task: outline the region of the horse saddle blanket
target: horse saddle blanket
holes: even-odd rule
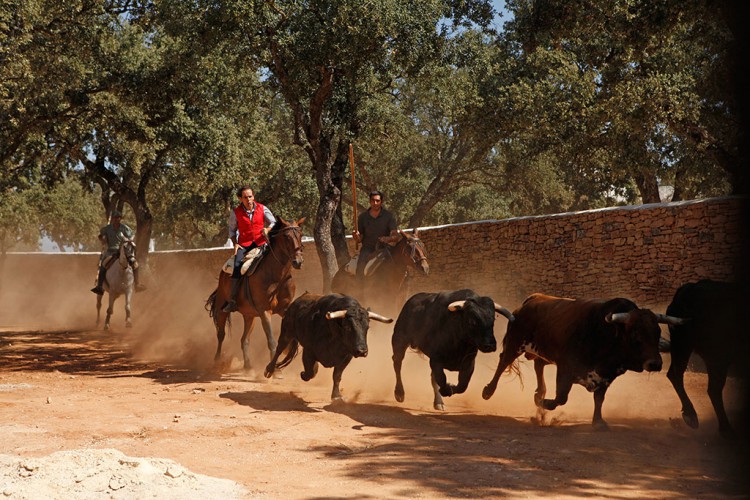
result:
[[[369,276],[373,274],[388,258],[391,255],[387,249],[383,249],[375,254],[366,264],[364,270],[364,275]]]
[[[344,267],[345,272],[352,275],[356,275],[357,264],[358,262],[359,257],[359,253],[356,253]]]
[[[261,247],[257,247],[250,250],[245,254],[241,268],[241,275],[251,275],[254,271],[265,253]],[[225,263],[221,271],[231,275],[233,273],[234,265],[234,257],[230,257]]]

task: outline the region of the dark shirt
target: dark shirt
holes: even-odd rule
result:
[[[391,231],[395,230],[398,228],[395,218],[391,212],[383,208],[377,218],[371,217],[369,209],[358,216],[358,230],[361,236],[362,245],[363,249],[373,251],[376,247],[377,241],[379,237],[390,235]]]

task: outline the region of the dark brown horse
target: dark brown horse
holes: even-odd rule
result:
[[[426,276],[429,272],[429,265],[424,245],[418,236],[418,230],[414,229],[412,234],[402,231],[398,231],[402,238],[389,250],[390,256],[378,267],[360,283],[357,277],[340,268],[332,280],[332,291],[355,297],[365,306],[383,310],[388,314],[396,314],[405,301],[407,296],[410,272],[416,271]]]
[[[300,269],[303,262],[303,251],[301,225],[305,219],[289,222],[280,217],[269,233],[269,249],[252,275],[243,277],[237,300],[238,312],[243,316],[244,324],[241,342],[245,371],[251,370],[249,351],[249,337],[255,318],[260,317],[271,358],[275,353],[277,342],[273,335],[270,319],[271,314],[282,316],[294,298],[296,288],[291,275],[291,268]],[[207,299],[206,307],[216,326],[218,344],[214,360],[220,361],[222,345],[225,336],[225,327],[230,315],[221,309],[230,296],[230,275],[221,271],[217,288]]]

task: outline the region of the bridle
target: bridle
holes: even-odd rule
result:
[[[273,232],[273,239],[280,235],[280,233],[289,231],[293,232],[294,249],[291,253],[292,256],[302,252],[304,247],[302,243],[302,228],[299,226],[285,226]],[[283,265],[286,264],[278,256],[274,249],[274,245],[270,243],[270,238],[269,241],[269,246],[270,252],[276,261]]]
[[[125,269],[131,266],[135,263],[135,242],[131,239],[125,239],[121,242],[120,251],[120,255],[118,260],[121,268]],[[129,248],[129,251],[125,250]]]
[[[428,260],[426,256],[425,248],[423,242],[417,237],[404,237],[407,238],[407,243],[405,247],[401,250],[404,255],[407,255],[407,247],[408,249],[408,256],[409,258],[415,266],[419,266],[421,262]]]

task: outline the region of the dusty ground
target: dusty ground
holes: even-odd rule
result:
[[[703,374],[688,374],[687,387],[703,424],[697,431],[686,428],[679,415],[679,403],[663,372],[651,375],[628,373],[618,379],[609,392],[603,410],[611,430],[604,432],[591,429],[592,396],[576,385],[566,406],[547,414],[545,424],[534,423],[532,363],[523,364],[524,388],[516,377],[504,375],[493,399],[484,402],[479,394],[496,366],[497,354],[479,354],[477,370],[467,393],[446,399],[446,412],[433,411],[427,359],[409,352],[405,362],[406,403],[399,404],[392,398],[394,379],[389,350],[391,325],[375,324],[370,334],[370,357],[354,360],[344,373],[342,387],[346,403],[330,404],[331,370],[322,368],[315,380],[306,383],[299,380],[300,359],[284,370],[284,379],[265,380],[261,374],[268,357],[260,330],[253,333],[256,374],[241,371],[237,327],[225,345],[222,375],[211,372],[215,341],[211,323],[204,311],[182,316],[173,312],[168,330],[162,315],[136,317],[136,328],[124,329],[121,309],[115,315],[113,332],[94,331],[93,325],[0,328],[0,453],[18,458],[0,463],[0,491],[10,498],[22,498],[20,485],[42,475],[38,463],[56,452],[76,450],[76,454],[113,453],[171,461],[158,476],[169,470],[231,480],[245,487],[242,497],[281,498],[593,497],[598,498],[746,498],[740,445],[719,439]],[[48,498],[144,498],[142,492],[123,487],[122,473],[110,470],[95,492],[72,494],[61,486],[30,495]],[[45,466],[72,477],[81,475],[79,461],[57,458],[53,465]],[[726,394],[731,419],[738,422],[737,384],[731,379]],[[215,495],[194,492],[184,497],[229,497],[216,488]],[[505,322],[499,318],[495,333],[504,334]],[[548,368],[549,385],[553,387],[554,368]],[[155,479],[141,476],[142,487]],[[136,457],[114,462],[129,465]],[[192,302],[187,310],[200,310]]]

